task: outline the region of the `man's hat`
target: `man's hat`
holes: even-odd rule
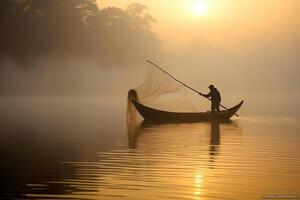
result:
[[[211,89],[214,88],[214,85],[209,85],[208,89],[209,88]]]

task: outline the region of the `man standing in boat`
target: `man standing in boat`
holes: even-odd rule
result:
[[[221,111],[220,110],[220,108],[219,108],[221,100],[221,96],[218,90],[213,86],[215,85],[211,85],[209,86],[210,92],[207,94],[198,93],[200,94],[199,95],[203,96],[208,98],[211,97],[211,112]]]

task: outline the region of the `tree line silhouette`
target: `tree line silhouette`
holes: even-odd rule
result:
[[[113,7],[101,9],[97,5],[95,0],[0,0],[0,25],[1,29],[0,46],[0,56],[12,56],[18,59],[29,59],[40,56],[54,55],[57,56],[93,56],[104,62],[119,63],[131,63],[137,60],[144,60],[145,57],[157,55],[160,50],[160,43],[158,38],[155,33],[151,30],[151,25],[156,21],[147,11],[146,6],[138,3],[133,3],[129,5],[124,9]]]

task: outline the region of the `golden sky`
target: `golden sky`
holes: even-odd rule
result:
[[[206,41],[211,46],[221,46],[226,47],[238,44],[246,44],[258,40],[279,39],[290,37],[294,34],[298,33],[299,21],[297,18],[298,11],[297,10],[300,6],[300,1],[294,0],[201,0],[110,0],[98,0],[100,7],[115,6],[123,8],[130,3],[136,2],[144,4],[149,8],[149,12],[155,17],[157,21],[153,28],[162,40],[164,45],[168,49],[180,49],[192,46],[198,42]]]

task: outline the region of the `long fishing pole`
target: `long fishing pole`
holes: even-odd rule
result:
[[[201,93],[195,89],[189,86],[176,78],[170,74],[162,68],[157,65],[151,61],[150,60],[146,60],[146,61],[154,66],[166,74],[173,79],[186,87],[200,95],[211,101],[212,101],[211,98],[205,96]],[[221,104],[220,105],[221,107],[227,110],[229,110],[229,109]],[[236,113],[235,115],[239,117],[238,113],[237,115]]]

